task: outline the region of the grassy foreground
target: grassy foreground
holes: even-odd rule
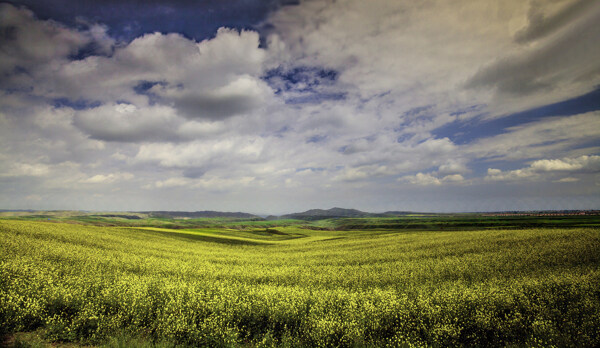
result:
[[[379,346],[558,346],[589,347],[600,346],[600,230],[596,228],[557,229],[525,229],[470,231],[312,231],[293,226],[244,230],[222,229],[175,229],[144,227],[103,227],[32,221],[0,220],[0,334],[9,336],[19,332],[36,332],[47,341],[112,346]]]

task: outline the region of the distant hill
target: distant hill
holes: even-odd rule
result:
[[[240,212],[230,212],[208,211],[185,212],[183,211],[149,211],[140,213],[145,213],[152,217],[177,218],[231,218],[259,220],[263,220],[263,218],[252,214]]]
[[[0,212],[36,212],[36,210],[26,209],[0,209]]]
[[[96,214],[94,215],[90,215],[88,216],[96,217],[121,218],[131,220],[140,220],[143,218],[137,215],[116,214]]]
[[[327,210],[319,209],[312,209],[304,212],[291,214],[283,215],[278,218],[283,219],[288,219],[311,220],[318,220],[332,218],[349,218],[368,217],[374,214],[364,212],[354,209],[347,209],[339,208],[335,207]]]
[[[305,212],[288,214],[277,217],[269,216],[267,220],[276,218],[281,219],[294,219],[311,221],[318,220],[336,218],[354,218],[377,217],[386,217],[403,216],[415,213],[414,212],[402,211],[389,211],[382,213],[371,213],[353,209],[347,209],[335,207],[327,210],[321,209],[313,209],[305,211]]]

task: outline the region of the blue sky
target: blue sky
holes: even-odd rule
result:
[[[241,0],[219,1],[28,1],[0,2],[0,209],[156,210],[216,210],[274,214],[337,206],[376,212],[398,210],[447,212],[600,208],[600,45],[600,3],[594,0],[468,1],[415,3],[411,1]]]
[[[173,1],[162,0],[154,1],[121,1],[109,0],[105,1],[89,0],[76,1],[68,0],[44,1],[34,0],[26,1],[7,1],[17,6],[25,6],[34,12],[38,18],[55,20],[73,27],[82,26],[82,20],[106,25],[110,35],[125,41],[129,41],[146,33],[159,32],[164,33],[177,32],[190,39],[201,40],[214,37],[217,30],[221,27],[233,28],[239,30],[257,30],[271,12],[285,5],[298,4],[293,0],[220,0],[198,1],[185,0]]]

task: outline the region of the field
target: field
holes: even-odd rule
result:
[[[106,217],[40,215],[0,220],[0,331],[6,346],[42,346],[49,342],[112,347],[259,346],[310,347],[341,346],[541,346],[600,347],[600,232],[596,218],[519,219],[468,217],[411,217],[391,219],[353,219],[325,220],[306,223],[298,221],[257,221],[137,219]]]

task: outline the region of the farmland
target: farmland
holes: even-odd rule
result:
[[[59,216],[55,214],[0,219],[0,332],[9,344],[27,346],[27,342],[17,342],[23,333],[31,333],[43,341],[114,347],[137,346],[290,346],[558,346],[591,347],[600,345],[600,234],[597,217],[549,218],[416,217],[336,219],[305,222],[295,220],[253,221],[206,219],[121,218],[112,216]]]

